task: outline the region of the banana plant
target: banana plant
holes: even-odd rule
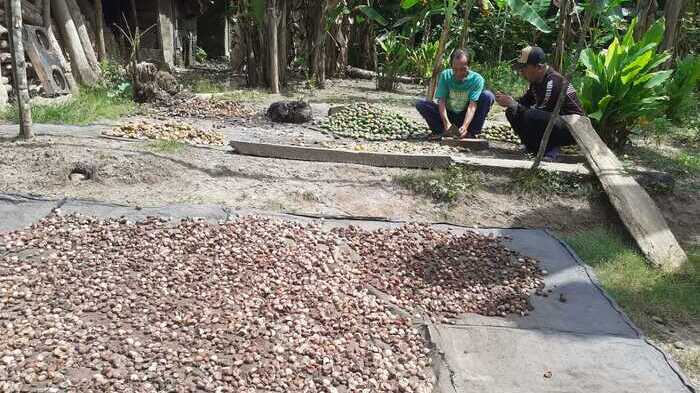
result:
[[[591,48],[584,50],[581,56],[581,62],[585,68],[585,76],[583,80],[581,99],[584,107],[601,137],[611,148],[618,149],[623,148],[628,141],[633,126],[644,119],[651,119],[662,113],[668,98],[662,87],[673,71],[668,70],[658,70],[658,66],[667,61],[671,56],[665,52],[658,53],[657,49],[662,41],[664,33],[664,23],[663,19],[656,22],[637,42],[633,37],[637,18],[634,18],[622,40],[616,36],[606,51],[598,52]]]

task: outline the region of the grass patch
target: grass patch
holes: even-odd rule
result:
[[[159,139],[148,143],[148,149],[154,152],[163,153],[177,153],[182,151],[185,147],[185,143],[179,141],[173,140]]]
[[[236,90],[232,90],[226,91],[221,97],[215,97],[224,100],[236,101],[251,102],[259,102],[265,100],[270,94],[262,91],[254,89],[238,89]]]
[[[110,94],[109,90],[102,88],[82,88],[79,94],[70,101],[61,104],[39,105],[32,106],[32,117],[34,123],[41,123],[75,125],[84,125],[92,123],[98,120],[114,120],[133,112],[136,107],[135,103],[127,98]],[[13,105],[4,110],[0,115],[4,120],[14,123],[19,123],[19,113],[17,107]]]
[[[573,196],[589,196],[596,192],[596,184],[581,175],[553,172],[540,169],[533,171],[526,169],[522,169],[514,172],[512,179],[508,184],[510,191],[515,193],[530,194],[553,195],[553,194]]]
[[[665,154],[658,150],[646,147],[639,147],[630,152],[630,158],[634,159],[644,165],[659,170],[664,171],[679,177],[683,177],[692,176],[700,170],[700,152],[688,150],[682,150],[672,155]]]
[[[621,234],[608,229],[600,228],[583,232],[570,236],[566,240],[581,258],[593,267],[605,290],[614,297],[632,319],[647,332],[655,332],[655,325],[651,318],[655,316],[668,321],[686,324],[700,322],[700,249],[691,250],[689,254],[690,262],[682,272],[673,274],[652,268],[636,250],[631,242]]]
[[[226,86],[222,84],[217,84],[210,80],[206,79],[196,79],[191,82],[188,86],[190,90],[194,93],[198,94],[205,93],[223,93],[228,90]]]
[[[400,175],[394,178],[394,182],[400,186],[414,192],[414,193],[427,196],[439,202],[446,202],[451,203],[457,200],[461,196],[465,195],[479,188],[482,182],[482,178],[480,174],[463,167],[457,166],[451,166],[450,168],[432,171],[414,172]]]

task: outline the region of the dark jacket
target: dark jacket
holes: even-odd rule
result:
[[[528,89],[522,97],[516,101],[520,104],[518,110],[523,110],[529,108],[539,109],[548,112],[553,112],[560,93],[562,89],[565,78],[549,66],[541,83],[531,83]],[[584,111],[573,86],[569,84],[567,90],[567,96],[563,102],[560,115],[569,115],[573,114],[584,115]]]

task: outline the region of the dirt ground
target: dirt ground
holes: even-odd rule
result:
[[[29,193],[47,197],[69,197],[140,206],[154,206],[175,203],[222,204],[233,208],[315,214],[378,217],[415,221],[448,222],[472,226],[548,228],[559,234],[567,234],[604,225],[620,226],[619,218],[603,193],[595,192],[582,196],[520,192],[511,185],[512,177],[507,173],[481,172],[482,186],[454,203],[440,203],[402,188],[394,180],[400,175],[423,173],[417,170],[392,169],[355,165],[291,161],[235,155],[228,146],[206,148],[184,145],[172,151],[163,151],[151,142],[139,141],[129,142],[104,138],[99,135],[114,125],[103,125],[84,127],[35,125],[35,130],[39,136],[29,142],[10,141],[16,133],[16,126],[0,125],[0,193]],[[397,93],[377,93],[369,81],[330,81],[328,89],[320,93],[298,88],[287,94],[287,98],[304,98],[314,103],[315,116],[322,116],[328,107],[361,100],[375,103],[417,119],[413,104],[420,93],[420,88],[402,86]],[[227,139],[311,145],[328,142],[342,143],[312,127],[275,125],[259,118],[252,120],[188,120],[196,125],[222,131]],[[697,187],[680,187],[671,193],[653,194],[672,230],[684,247],[700,245],[700,200]],[[70,174],[77,162],[91,162],[98,168],[97,178],[78,182],[71,181]],[[260,111],[281,96],[266,96],[253,99],[250,104]],[[696,338],[698,333],[682,328],[669,334],[683,340],[686,333]],[[503,113],[496,108],[490,116],[491,120],[501,118]],[[675,351],[670,344],[666,350]]]

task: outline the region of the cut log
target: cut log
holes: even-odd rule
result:
[[[78,84],[73,74],[71,66],[66,59],[63,50],[56,37],[54,31],[54,27],[50,27],[45,29],[49,40],[49,44],[53,53],[57,55],[65,76],[70,89],[72,94],[77,94],[79,89],[78,88]],[[51,24],[55,26],[55,23]]]
[[[84,85],[93,86],[100,80],[96,72],[92,69],[88,60],[79,35],[78,30],[71,16],[66,0],[52,0],[52,10],[57,23],[59,27],[66,46],[70,55],[73,73]]]
[[[173,18],[173,6],[172,1],[158,0],[158,27],[159,39],[161,46],[161,53],[164,63],[170,70],[174,70],[175,48]]]
[[[98,76],[101,72],[101,68],[90,37],[87,24],[80,8],[75,0],[64,0],[68,7],[68,9],[76,27],[80,41],[89,64]]]
[[[377,76],[376,72],[355,67],[347,66],[346,71],[347,76],[353,79],[364,79],[368,80],[375,79]],[[395,79],[398,82],[408,84],[419,84],[420,82],[419,78],[415,78],[404,76],[396,76]]]
[[[28,1],[27,0],[23,0],[21,5],[22,7],[22,15],[23,23],[28,24],[38,25],[42,25],[43,21],[41,13],[38,8]],[[7,0],[0,0],[0,6],[3,10],[2,11],[2,18],[5,18],[4,12],[7,8]]]
[[[656,266],[668,271],[676,271],[687,262],[687,256],[670,230],[662,214],[648,193],[635,181],[633,177],[626,173],[621,163],[614,154],[601,139],[593,128],[588,118],[577,115],[561,116],[567,124],[572,134],[609,197],[610,201],[618,212],[621,219],[637,243],[640,249],[649,261]]]

